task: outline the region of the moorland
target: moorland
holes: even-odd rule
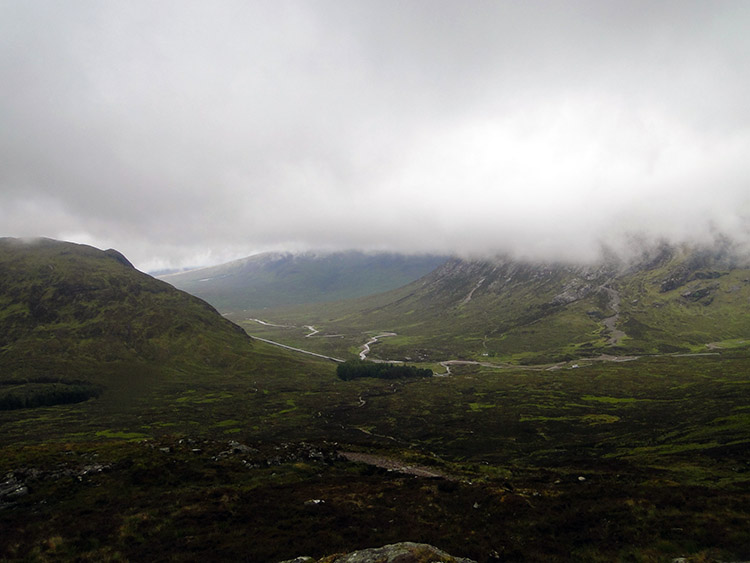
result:
[[[5,239],[0,246],[0,390],[7,406],[1,411],[0,558],[11,561],[170,561],[215,560],[278,561],[302,555],[317,557],[401,541],[421,541],[475,561],[733,561],[750,558],[750,346],[747,337],[748,271],[721,254],[657,253],[643,267],[612,270],[451,261],[402,289],[349,301],[270,309],[220,311],[254,335],[343,360],[357,359],[363,344],[386,332],[394,334],[371,344],[367,359],[397,360],[438,374],[414,379],[338,378],[337,362],[290,351],[248,336],[205,303],[133,269],[119,253],[53,241],[27,244]],[[87,390],[83,397],[59,392],[66,387]]]

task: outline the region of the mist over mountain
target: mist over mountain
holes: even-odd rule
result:
[[[160,278],[179,288],[204,299],[223,311],[231,311],[347,299],[383,292],[403,286],[423,276],[447,260],[446,256],[422,255],[403,255],[391,253],[368,253],[350,251],[346,252],[266,253],[249,257],[218,266],[161,276]]]
[[[0,253],[0,561],[319,561],[385,558],[531,562],[674,561],[750,561],[750,4],[739,0],[536,0],[158,0],[98,1],[0,0],[0,238]]]
[[[135,0],[127,3],[78,2],[64,7],[45,2],[4,2],[0,7],[0,82],[7,86],[0,100],[0,225],[7,236],[45,236],[119,249],[144,271],[219,264],[263,251],[356,250],[444,254],[507,254],[517,259],[593,261],[605,246],[624,253],[632,237],[696,245],[724,235],[747,247],[750,242],[750,127],[750,38],[750,5],[740,2],[595,2],[551,3],[419,1],[407,3],[317,1],[185,3],[169,0],[157,4]]]
[[[432,360],[465,359],[537,364],[602,355],[618,356],[705,351],[724,341],[745,338],[750,332],[750,260],[733,246],[691,247],[664,244],[642,249],[640,255],[624,260],[615,256],[592,264],[528,261],[505,257],[469,260],[453,257],[427,275],[397,290],[316,309],[300,309],[299,313],[279,311],[280,320],[312,323],[323,332],[361,334],[373,330],[390,331],[397,334],[378,343],[374,357],[386,360]],[[324,343],[328,354],[346,354],[347,348],[332,341]]]

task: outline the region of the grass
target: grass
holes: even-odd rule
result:
[[[137,398],[137,408],[107,409],[106,427],[102,409],[108,395],[82,403],[0,413],[4,431],[1,471],[13,472],[29,483],[30,493],[0,512],[0,541],[5,559],[122,557],[132,560],[210,556],[221,559],[240,549],[255,561],[275,561],[303,554],[318,555],[403,540],[428,541],[456,554],[492,562],[495,552],[510,560],[594,561],[638,558],[652,562],[690,554],[738,561],[750,553],[750,503],[750,400],[746,394],[749,359],[741,350],[716,357],[663,357],[625,363],[604,363],[558,372],[529,372],[462,366],[456,376],[401,382],[374,380],[339,381],[332,363],[319,362],[317,371],[261,370],[243,381],[216,373],[188,386],[178,378]],[[369,452],[434,467],[457,481],[425,480],[337,459],[337,449]],[[75,472],[97,462],[108,469],[85,475],[72,486],[39,476],[66,468]],[[224,456],[229,438],[253,449]],[[303,503],[314,497],[327,501],[314,509]],[[258,353],[276,353],[270,346],[258,345]],[[98,515],[81,526],[85,513]]]
[[[608,355],[645,355],[712,351],[715,346],[726,349],[748,347],[745,337],[750,331],[750,317],[746,314],[750,296],[750,269],[736,267],[720,254],[672,249],[637,267],[583,270],[563,265],[533,265],[514,262],[482,263],[454,262],[410,285],[391,292],[338,303],[243,311],[224,310],[250,333],[344,359],[354,358],[374,328],[399,333],[373,347],[372,358],[431,362],[455,359],[502,362],[526,365],[547,364]],[[616,328],[626,333],[615,346],[608,341],[611,335],[603,320],[616,314],[612,299],[605,286],[619,298]],[[259,318],[288,327],[262,327],[248,318]],[[307,323],[321,331],[315,338],[305,338]],[[469,302],[468,293],[476,287]]]
[[[147,437],[147,435],[142,433],[136,432],[131,432],[108,430],[104,430],[95,432],[95,436],[99,437],[119,439],[128,440],[141,440]]]
[[[53,350],[32,362],[21,361],[41,340],[41,332],[24,333],[18,349],[2,356],[6,387],[32,385],[33,376],[55,374],[55,386],[85,380],[102,391],[85,401],[0,411],[0,472],[7,487],[25,486],[25,494],[0,496],[0,559],[10,561],[81,560],[225,560],[278,561],[302,555],[319,556],[400,541],[421,541],[478,561],[669,561],[680,556],[702,561],[750,559],[750,350],[734,335],[710,356],[659,355],[630,362],[580,361],[578,369],[545,370],[489,367],[477,364],[451,365],[452,376],[396,381],[367,378],[341,382],[333,362],[296,355],[260,342],[176,329],[176,321],[166,326],[177,344],[157,333],[139,348],[103,359],[93,339],[78,342],[75,355]],[[419,334],[431,322],[411,303],[412,313],[397,336],[373,345],[373,355],[408,354],[437,370],[436,358],[503,358],[495,343],[559,336],[572,309],[560,308],[526,325],[500,333],[467,333],[456,341],[449,331]],[[289,343],[352,354],[378,328],[394,330],[394,325],[341,315],[336,328],[349,327],[344,338],[305,338],[308,329],[256,327],[265,334],[287,335]],[[425,478],[344,460],[339,451],[364,452],[403,464],[416,464],[438,470],[445,478]],[[559,348],[522,350],[509,358],[519,362],[580,352],[586,342],[574,339]],[[458,327],[480,326],[467,312],[484,299],[479,289],[459,310]],[[632,343],[668,326],[642,317],[642,334],[632,333]],[[602,337],[588,320],[574,324],[573,335],[586,333],[598,343]],[[89,325],[72,317],[66,321],[77,335]],[[607,302],[589,303],[605,315]]]

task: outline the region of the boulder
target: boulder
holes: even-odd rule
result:
[[[369,548],[344,554],[328,556],[317,560],[307,557],[300,557],[280,563],[477,563],[471,559],[455,557],[431,545],[409,542],[403,542],[376,548]]]

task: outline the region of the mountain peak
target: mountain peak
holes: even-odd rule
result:
[[[110,256],[123,265],[128,266],[126,267],[135,268],[132,264],[123,254],[118,251],[114,249],[108,249],[104,251],[106,255]]]

